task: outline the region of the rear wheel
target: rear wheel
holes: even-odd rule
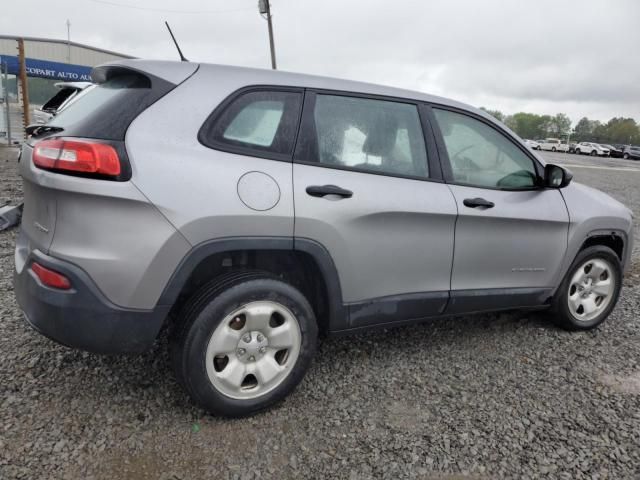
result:
[[[556,152],[556,147],[552,147],[552,152]]]
[[[594,328],[604,321],[609,315],[615,306],[619,296],[622,278],[622,271],[619,259],[615,253],[607,247],[601,246],[593,246],[582,251],[578,254],[556,294],[553,303],[553,320],[561,327],[570,330],[586,330]]]
[[[624,153],[623,158],[625,159],[629,159],[629,155],[628,153]]]
[[[182,326],[172,339],[172,360],[177,379],[196,402],[211,413],[233,417],[253,414],[279,401],[295,388],[305,374],[315,352],[317,337],[317,327],[313,310],[302,293],[292,286],[268,275],[256,272],[230,274],[205,286],[189,300],[183,311]]]

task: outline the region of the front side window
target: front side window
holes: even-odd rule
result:
[[[294,144],[301,104],[301,94],[296,92],[278,91],[260,91],[247,92],[238,97],[229,104],[220,115],[211,121],[206,122],[201,133],[201,139],[207,146],[216,147],[224,146],[241,148],[281,155],[290,155]]]
[[[308,126],[309,131],[303,132],[304,139],[302,143],[313,146],[305,150],[300,159],[306,161],[332,166],[377,173],[424,178],[428,176],[427,157],[421,123],[416,105],[388,101],[333,95],[317,94],[312,115],[315,128]]]
[[[501,133],[482,122],[466,115],[446,110],[434,109],[434,113],[443,136],[449,159],[453,176],[453,180],[457,183],[481,187],[509,189],[521,189],[534,187],[537,183],[537,174],[532,160],[510,140]]]

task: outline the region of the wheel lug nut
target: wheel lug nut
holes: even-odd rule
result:
[[[243,338],[244,342],[248,343],[251,342],[251,336],[250,334],[246,334]]]
[[[246,353],[245,349],[241,348],[240,347],[237,351],[237,354],[240,355],[244,355]]]
[[[257,335],[257,340],[258,342],[262,342],[264,338],[264,337],[260,334]]]
[[[266,347],[264,346],[262,346],[259,350],[261,354],[264,354],[266,351]]]

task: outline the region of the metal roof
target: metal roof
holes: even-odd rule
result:
[[[95,47],[77,42],[57,39],[24,36],[4,35],[0,35],[0,40],[15,40],[22,39],[26,41],[59,44],[67,46],[68,45],[93,51],[121,57],[125,59],[134,59],[135,57],[117,52]]]

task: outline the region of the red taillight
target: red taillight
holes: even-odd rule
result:
[[[35,165],[41,168],[113,176],[118,176],[121,172],[121,164],[116,150],[111,145],[82,140],[61,138],[38,141],[35,145],[32,158]]]
[[[49,269],[35,262],[31,263],[31,269],[36,275],[44,285],[55,288],[67,290],[71,288],[71,284],[68,278],[61,274],[55,271]]]

